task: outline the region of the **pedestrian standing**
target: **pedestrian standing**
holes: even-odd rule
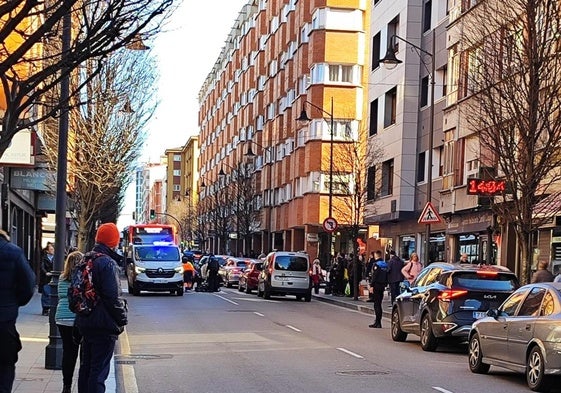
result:
[[[208,260],[207,267],[208,282],[209,286],[209,291],[214,292],[219,291],[219,282],[218,271],[220,266],[216,257],[210,256]]]
[[[22,347],[19,334],[16,328],[16,323],[19,307],[27,304],[33,296],[36,278],[21,248],[11,243],[8,234],[0,229],[0,349],[0,393],[11,393],[15,376],[15,368],[18,358],[18,353]]]
[[[389,251],[390,256],[390,260],[388,262],[388,266],[389,272],[388,277],[388,281],[390,289],[391,304],[388,307],[392,307],[394,303],[396,298],[400,293],[400,285],[404,279],[402,272],[401,272],[404,266],[404,262],[396,254],[394,250]]]
[[[540,260],[538,263],[538,269],[533,274],[531,279],[531,283],[548,282],[552,282],[554,281],[554,277],[552,273],[548,270],[549,265],[549,261],[544,260]]]
[[[51,303],[51,287],[49,283],[51,280],[51,273],[53,269],[54,261],[54,245],[49,242],[44,249],[40,265],[40,276],[39,285],[40,291],[42,295],[41,299],[42,309],[42,315],[49,315],[49,311]]]
[[[189,259],[193,257],[183,256],[182,258],[182,262],[184,273],[184,291],[186,292],[190,290],[192,288],[195,274],[195,269],[191,261]]]
[[[409,261],[405,265],[402,270],[403,275],[410,285],[412,284],[422,269],[423,268],[422,264],[419,260],[417,252],[412,252]]]
[[[315,295],[316,294],[319,294],[319,290],[320,284],[323,279],[323,274],[319,258],[315,258],[312,265],[312,275],[311,277]]]
[[[388,265],[382,258],[382,251],[376,251],[375,254],[377,261],[373,266],[370,284],[369,292],[373,294],[373,301],[375,320],[373,324],[369,325],[370,328],[381,328],[381,321],[383,313],[381,304],[383,299],[385,289],[388,284]]]
[[[61,336],[62,344],[62,363],[63,385],[62,393],[71,393],[72,380],[79,352],[81,337],[77,328],[74,328],[75,320],[76,315],[69,309],[68,294],[68,289],[70,285],[72,276],[72,272],[77,263],[81,261],[83,254],[78,251],[73,251],[67,256],[62,273],[61,273],[58,284],[58,297],[59,299],[55,316],[55,321]]]
[[[78,393],[105,393],[105,381],[109,375],[110,365],[118,335],[122,333],[127,322],[127,314],[126,303],[121,297],[121,289],[119,277],[119,271],[116,261],[119,257],[115,250],[119,243],[120,237],[117,226],[112,223],[105,223],[98,228],[95,239],[96,243],[92,251],[101,254],[94,259],[93,267],[91,272],[94,289],[99,300],[89,315],[77,314],[76,323],[83,338],[79,373],[78,388]]]

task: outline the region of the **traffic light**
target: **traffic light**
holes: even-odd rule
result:
[[[156,214],[154,209],[150,209],[150,220],[154,220],[156,218]]]

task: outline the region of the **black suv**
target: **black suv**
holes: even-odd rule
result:
[[[422,270],[416,279],[406,291],[397,297],[392,309],[391,324],[391,334],[394,341],[405,341],[409,333],[419,335],[422,349],[426,351],[434,351],[442,340],[462,342],[466,342],[472,323],[477,319],[483,317],[488,309],[498,307],[513,291],[519,287],[519,282],[515,274],[505,267],[484,265],[433,263]]]

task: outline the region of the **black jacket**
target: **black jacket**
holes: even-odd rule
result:
[[[54,261],[49,259],[46,253],[44,253],[41,259],[40,268],[39,286],[42,287],[48,283],[50,282],[51,278],[46,274],[53,270],[53,263]]]
[[[104,254],[95,259],[92,274],[92,279],[95,290],[100,299],[97,305],[89,315],[76,315],[76,324],[79,328],[81,333],[85,335],[117,335],[122,333],[127,322],[127,309],[125,300],[121,296],[121,289],[119,275],[119,270],[117,264],[112,256],[116,253],[103,244],[96,244],[92,251]]]
[[[378,291],[383,291],[388,283],[388,265],[384,260],[380,259],[381,260],[377,260],[372,269],[372,273],[370,283],[371,287]]]
[[[18,308],[28,303],[33,296],[35,284],[35,276],[21,248],[8,241],[5,237],[0,235],[0,323],[15,323],[18,315]]]
[[[388,283],[402,282],[405,278],[401,272],[404,266],[404,262],[397,255],[393,255],[390,259],[388,263],[389,272],[388,277]]]

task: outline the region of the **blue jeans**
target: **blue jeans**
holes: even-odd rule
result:
[[[108,376],[110,369],[110,364],[113,354],[117,337],[110,335],[84,335],[81,347],[79,376],[78,381],[78,393],[105,393],[105,382]]]
[[[43,286],[42,290],[41,302],[43,309],[49,309],[51,305],[51,301],[50,297],[51,293],[51,287],[48,283]]]

